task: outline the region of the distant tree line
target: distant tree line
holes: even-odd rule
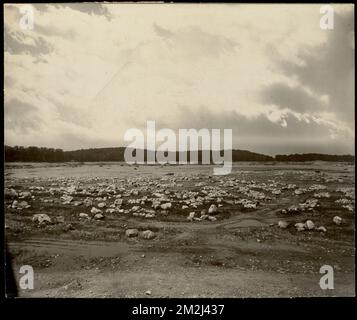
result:
[[[289,161],[293,162],[314,161],[333,161],[350,162],[354,162],[354,158],[356,158],[352,155],[334,155],[326,154],[310,153],[306,153],[304,154],[300,154],[280,155],[276,155],[275,158],[276,161]]]
[[[66,161],[65,152],[61,149],[47,148],[32,146],[28,147],[16,146],[15,147],[5,146],[5,161],[8,162],[61,162]]]
[[[125,147],[111,148],[100,148],[84,149],[72,151],[64,151],[60,149],[37,147],[33,146],[27,147],[17,146],[13,147],[9,146],[5,146],[5,162],[68,162],[72,161],[79,162],[124,161]],[[354,156],[350,155],[332,155],[312,153],[304,154],[278,155],[274,157],[244,150],[232,150],[232,162],[243,161],[280,161],[284,162],[289,161],[293,162],[308,161],[337,161],[354,162]],[[198,151],[198,161],[201,162],[202,158],[202,151]],[[144,157],[146,162],[148,151],[144,150]],[[175,156],[178,162],[179,157],[178,151]],[[188,161],[190,161],[190,157],[188,152],[187,157]]]

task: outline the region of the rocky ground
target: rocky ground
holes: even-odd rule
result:
[[[6,165],[5,172],[6,235],[14,262],[15,275],[20,278],[18,270],[21,265],[31,265],[35,272],[35,289],[19,291],[21,296],[44,297],[222,297],[350,296],[355,294],[354,282],[354,245],[355,225],[354,166],[346,164],[311,163],[290,165],[255,164],[235,165],[232,174],[225,176],[212,176],[212,166],[170,166],[156,167],[115,164]],[[326,264],[334,266],[335,290],[320,289],[320,267]]]

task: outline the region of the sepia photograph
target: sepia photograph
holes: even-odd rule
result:
[[[4,17],[4,212],[3,216],[5,271],[5,298],[144,298],[148,301],[153,298],[262,298],[355,297],[355,25],[353,4],[125,3],[108,2],[70,2],[66,3],[8,3],[3,5]],[[128,312],[133,315],[153,315],[164,318],[171,313],[178,315],[224,315],[224,306],[211,301],[208,305],[178,305],[176,310],[139,304]]]

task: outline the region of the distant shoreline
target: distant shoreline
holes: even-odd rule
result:
[[[5,146],[5,163],[22,162],[28,163],[29,162],[67,163],[96,162],[125,162],[124,157],[125,147],[109,148],[99,148],[83,149],[71,151],[63,151],[62,149],[31,147]],[[245,150],[232,149],[232,162],[262,162],[266,163],[291,162],[308,162],[315,161],[338,162],[355,162],[355,156],[350,154],[344,155],[323,154],[317,153],[289,154],[283,154],[272,156],[253,152]],[[181,153],[177,152],[174,157],[177,161],[183,154],[189,163],[190,161],[190,152],[185,152]],[[202,154],[202,150],[198,150],[198,164],[201,164]],[[145,158],[146,163],[147,156],[151,151],[144,150]],[[177,163],[172,165],[185,165]]]

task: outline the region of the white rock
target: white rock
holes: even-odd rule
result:
[[[30,198],[31,198],[32,194],[30,192],[24,191],[25,192],[21,192],[19,195],[19,198],[23,199]]]
[[[14,200],[11,206],[13,208],[17,208],[18,202],[17,200]]]
[[[305,224],[303,223],[296,223],[294,226],[296,227],[297,231],[304,231],[305,229]]]
[[[305,223],[306,228],[309,230],[311,230],[315,228],[315,223],[314,225],[313,221],[309,220],[308,219]]]
[[[94,207],[92,207],[91,212],[93,214],[102,213],[102,210],[98,209]]]
[[[104,219],[104,215],[100,214],[102,213],[98,213],[94,215],[94,219],[99,220],[100,220]]]
[[[217,218],[213,216],[208,216],[208,219],[213,222],[217,220]]]
[[[89,219],[89,215],[86,213],[79,213],[79,217],[82,218],[84,218]]]
[[[338,225],[340,225],[342,222],[342,218],[338,216],[336,216],[333,218],[333,222]]]
[[[287,228],[289,224],[288,222],[280,220],[278,223],[278,226],[283,229]]]
[[[161,209],[166,210],[170,209],[172,206],[172,205],[170,202],[168,203],[161,204]]]
[[[62,200],[64,204],[69,204],[73,199],[73,197],[68,195],[64,195],[61,197],[61,201]]]
[[[321,226],[317,228],[317,230],[323,232],[327,232],[327,229],[323,226]]]
[[[216,205],[213,204],[209,207],[208,212],[209,214],[213,214],[217,212],[218,209]]]
[[[134,212],[138,211],[140,208],[140,206],[133,206],[131,210]]]
[[[99,208],[104,208],[106,205],[106,203],[104,202],[102,202],[97,205]]]
[[[187,216],[187,220],[192,221],[193,221],[194,215],[195,217],[195,212],[190,212],[188,218]]]
[[[143,231],[141,234],[141,237],[145,239],[151,239],[155,237],[156,235],[155,233],[150,230],[145,230],[147,231]]]
[[[39,224],[46,223],[51,223],[51,218],[46,214],[36,214],[32,217],[32,221],[34,222],[38,222]]]
[[[127,237],[134,237],[138,236],[138,230],[136,229],[127,229],[125,233]]]

